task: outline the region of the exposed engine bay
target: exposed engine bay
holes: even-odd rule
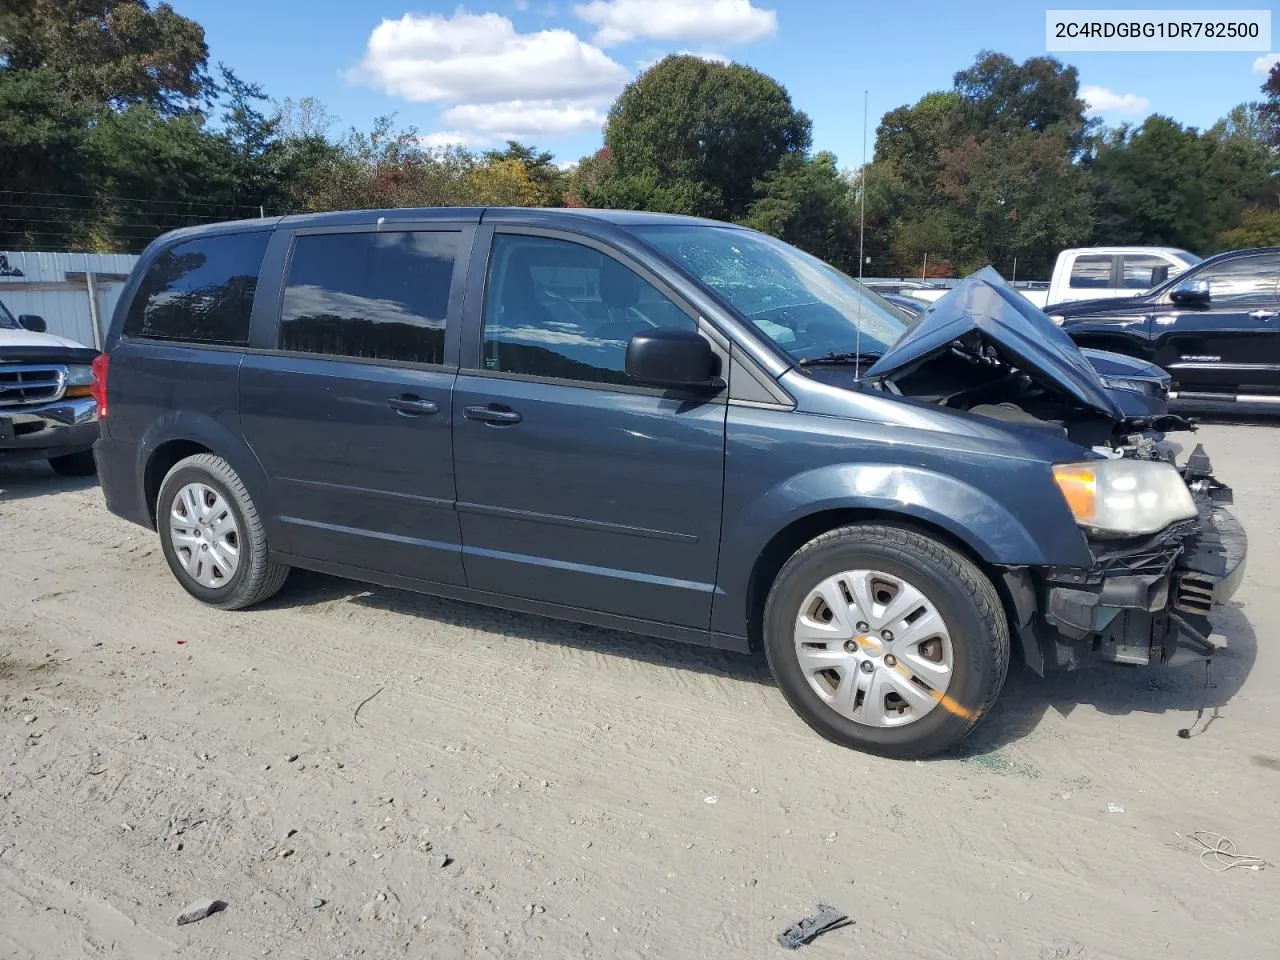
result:
[[[1127,370],[1124,377],[1098,374],[1119,400],[1125,416],[1120,420],[1083,405],[1061,390],[1014,365],[976,329],[954,342],[947,350],[880,381],[880,387],[892,393],[934,403],[1016,426],[1047,432],[1087,447],[1117,447],[1133,445],[1135,436],[1145,439],[1148,447],[1168,432],[1195,429],[1187,419],[1167,413],[1169,378],[1161,370],[1142,375]],[[1123,359],[1091,350],[1093,364],[1103,367]]]
[[[1198,445],[1178,464],[1185,447],[1165,435],[1196,430],[1193,421],[1168,412],[1169,374],[1152,364],[1121,355],[1082,349],[988,268],[973,275],[936,303],[859,378],[862,386],[987,418],[1016,429],[1042,432],[1086,448],[1093,460],[1053,468],[1069,504],[1073,495],[1110,505],[1109,523],[1090,525],[1072,505],[1094,562],[1087,568],[1006,568],[1003,587],[1012,607],[1011,624],[1020,634],[1030,668],[1042,673],[1075,668],[1091,662],[1174,664],[1206,659],[1216,650],[1208,614],[1232,596],[1242,577],[1247,543],[1242,527],[1222,506],[1231,502],[1231,490],[1214,478],[1208,457]],[[1137,476],[1163,480],[1165,493],[1181,505],[1146,525],[1134,523],[1147,501],[1130,493],[1140,488]],[[1106,489],[1106,475],[1124,475],[1124,481]]]

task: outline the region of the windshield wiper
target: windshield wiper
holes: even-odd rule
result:
[[[798,365],[803,366],[859,364],[877,361],[882,357],[882,353],[872,351],[831,353],[824,356],[798,360]]]

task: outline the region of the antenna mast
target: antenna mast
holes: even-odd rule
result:
[[[869,90],[864,90],[864,113],[860,199],[859,246],[858,280],[860,285],[863,279],[865,259],[864,251],[865,231],[865,206],[867,186],[867,138]],[[860,377],[861,371],[860,348],[862,317],[863,291],[859,290],[857,328],[855,338],[855,376]]]

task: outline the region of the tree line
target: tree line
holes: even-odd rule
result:
[[[447,205],[588,206],[666,211],[738,222],[774,234],[854,273],[858,268],[860,219],[866,218],[864,270],[875,275],[957,275],[990,263],[1007,276],[1045,276],[1062,247],[1107,243],[1172,245],[1198,252],[1280,243],[1280,192],[1273,177],[1280,140],[1280,66],[1263,83],[1260,101],[1242,103],[1206,131],[1154,115],[1139,125],[1106,128],[1088,117],[1075,68],[1045,56],[1018,63],[1001,53],[983,52],[944,89],[886,113],[876,128],[873,160],[863,169],[843,170],[830,152],[813,152],[811,123],[779,82],[749,67],[675,55],[647,69],[623,90],[607,115],[602,148],[563,171],[547,151],[512,141],[499,151],[430,147],[417,131],[380,117],[369,130],[337,130],[337,121],[315,99],[275,102],[257,85],[210,61],[202,27],[167,6],[138,0],[9,0],[0,13],[0,249],[137,251],[169,228],[225,219],[333,209]]]

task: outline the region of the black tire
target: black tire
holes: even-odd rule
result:
[[[922,533],[899,527],[868,523],[843,526],[813,539],[793,555],[778,574],[767,598],[763,626],[764,647],[772,673],[786,699],[806,723],[825,738],[845,746],[894,758],[921,758],[942,752],[967,737],[997,699],[1009,667],[1010,643],[1004,609],[990,580],[965,556]],[[873,569],[904,579],[921,591],[945,621],[953,649],[952,674],[946,697],[936,707],[910,723],[895,727],[870,726],[847,718],[828,705],[808,683],[796,655],[794,631],[801,604],[817,583],[843,570]]]
[[[265,530],[258,513],[242,481],[226,461],[214,454],[197,454],[179,461],[166,475],[161,485],[156,504],[156,524],[165,558],[178,582],[192,595],[206,604],[229,610],[243,609],[266,600],[281,590],[290,570],[289,566],[270,560]],[[178,492],[191,482],[199,482],[216,489],[229,506],[238,526],[240,557],[234,573],[225,584],[213,588],[200,584],[188,574],[172,542],[168,520]]]
[[[96,465],[92,450],[86,450],[75,453],[52,457],[48,461],[51,468],[58,474],[65,477],[82,477],[91,476],[96,473]]]

